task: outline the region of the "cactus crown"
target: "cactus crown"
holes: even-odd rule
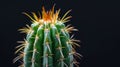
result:
[[[67,14],[72,10],[67,11],[62,18],[59,17],[60,9],[58,11],[57,9],[55,13],[54,10],[54,5],[52,9],[53,10],[46,11],[44,7],[42,7],[42,14],[41,16],[39,12],[39,17],[36,17],[38,16],[34,13],[32,13],[34,18],[33,18],[29,15],[27,13],[23,13],[26,15],[34,22],[39,22],[37,23],[43,24],[44,22],[54,24],[58,21],[64,22],[68,22],[69,21],[68,18],[69,20],[72,16],[65,17],[67,16]]]
[[[22,63],[21,67],[75,67],[73,66],[78,64],[78,63],[75,58],[78,57],[79,59],[81,55],[80,54],[76,52],[74,48],[77,46],[80,46],[75,42],[79,42],[79,40],[77,40],[73,39],[73,36],[70,37],[69,33],[71,33],[71,31],[77,31],[77,29],[73,29],[75,28],[69,25],[67,26],[66,27],[64,23],[70,21],[68,20],[72,17],[66,15],[72,10],[67,11],[63,16],[62,18],[59,17],[60,9],[55,12],[54,11],[54,5],[53,7],[50,11],[46,11],[44,7],[42,9],[42,14],[38,16],[34,13],[32,13],[33,17],[26,13],[22,13],[28,16],[32,21],[33,23],[32,22],[31,26],[27,25],[25,26],[28,26],[18,30],[22,32],[20,33],[26,33],[27,35],[24,41],[18,41],[18,43],[23,43],[15,48],[19,49],[14,53],[18,53],[18,56],[14,59],[14,63],[15,62],[20,59],[23,59],[23,65]]]

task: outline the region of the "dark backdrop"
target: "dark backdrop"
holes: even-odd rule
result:
[[[76,39],[82,40],[81,41],[81,48],[77,48],[77,51],[83,55],[83,57],[80,62],[81,62],[80,67],[120,67],[120,29],[120,7],[119,2],[111,0],[105,1],[107,0],[101,1],[103,0],[92,2],[94,1],[88,0],[89,1],[85,0],[0,0],[0,67],[17,67],[18,63],[14,64],[13,65],[12,61],[15,56],[14,51],[15,53],[15,46],[19,45],[15,42],[18,41],[23,40],[23,39],[25,35],[24,34],[20,34],[17,30],[22,27],[23,27],[27,24],[31,24],[31,22],[29,22],[29,18],[22,14],[22,12],[29,12],[27,13],[41,11],[42,4],[43,5],[47,8],[45,9],[50,9],[55,3],[56,5],[55,9],[61,8],[61,15],[63,15],[67,10],[72,9],[72,12],[69,14],[73,16],[73,17],[70,22],[66,23],[69,24],[71,24],[80,30],[78,31],[80,32],[74,32]]]

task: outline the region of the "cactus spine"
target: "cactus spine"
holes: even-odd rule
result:
[[[22,63],[21,67],[74,67],[76,64],[79,67],[77,64],[79,63],[75,60],[75,57],[79,57],[80,55],[75,51],[74,46],[79,46],[76,42],[80,41],[78,40],[76,40],[71,37],[70,37],[69,33],[72,31],[76,31],[78,29],[74,29],[74,27],[69,26],[71,25],[65,26],[65,24],[63,23],[70,21],[68,20],[72,17],[67,15],[70,11],[70,10],[64,14],[65,15],[61,18],[58,17],[60,10],[60,9],[55,12],[54,11],[54,7],[51,9],[53,10],[47,11],[43,8],[45,7],[43,7],[41,16],[39,13],[39,16],[34,13],[32,13],[33,15],[33,17],[32,17],[26,13],[23,13],[26,15],[31,19],[33,23],[32,22],[31,26],[28,26],[18,30],[22,31],[20,32],[22,33],[26,33],[27,35],[24,41],[17,41],[22,44],[16,47],[19,49],[15,52],[19,54],[14,60],[14,62],[15,62],[20,59],[23,59],[23,65]]]

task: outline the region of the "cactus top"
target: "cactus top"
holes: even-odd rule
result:
[[[36,22],[42,24],[46,22],[47,23],[55,24],[57,21],[61,21],[61,22],[68,22],[69,20],[72,16],[67,16],[68,13],[69,13],[71,10],[68,11],[64,14],[64,16],[61,18],[59,17],[60,9],[59,10],[54,11],[54,5],[53,8],[51,10],[47,11],[45,9],[44,7],[42,7],[42,12],[41,12],[41,16],[39,12],[39,16],[36,15],[35,13],[32,13],[33,14],[33,17],[32,17],[26,13],[22,13],[28,16],[33,22]],[[66,16],[67,16],[67,17]]]

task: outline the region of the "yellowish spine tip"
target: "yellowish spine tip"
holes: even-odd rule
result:
[[[21,32],[19,33],[26,33],[27,34],[31,32],[32,30],[32,28],[28,25],[25,26],[27,27],[24,27],[18,30],[19,31]]]

